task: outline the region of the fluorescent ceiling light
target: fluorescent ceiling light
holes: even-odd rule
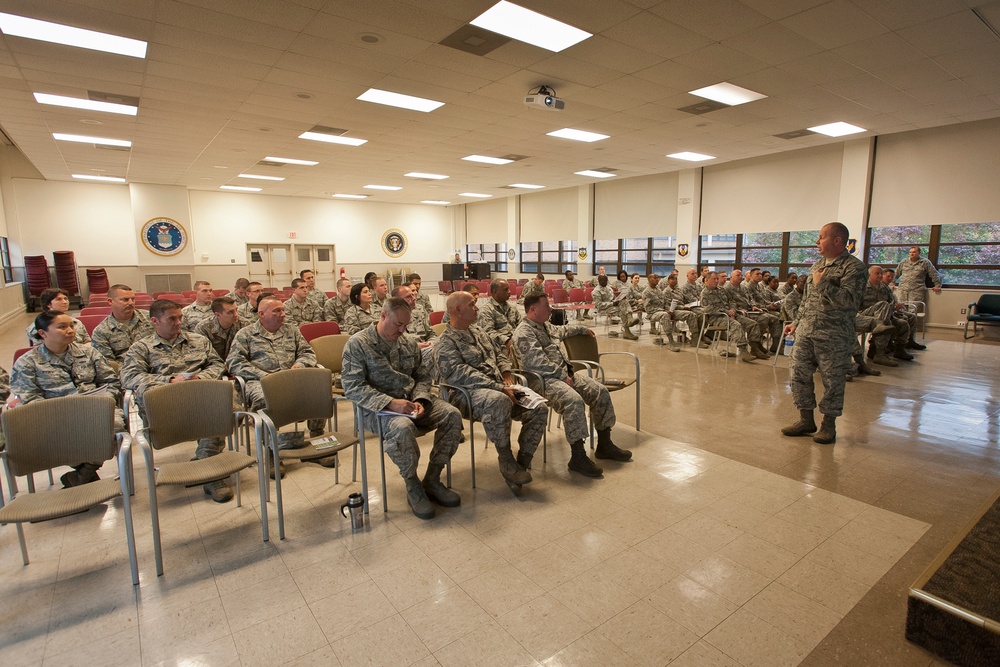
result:
[[[72,177],[76,179],[120,183],[125,183],[127,179],[123,178],[97,175],[84,174],[73,174]]]
[[[303,160],[288,158],[269,156],[264,158],[265,161],[275,162],[289,164],[307,166],[314,166],[319,163],[316,161]]]
[[[262,175],[243,173],[238,175],[239,178],[270,181],[282,181],[286,178],[281,177]]]
[[[680,152],[665,156],[670,158],[695,162],[715,159],[715,156],[708,155],[692,152]]]
[[[6,35],[23,37],[31,39],[140,58],[145,58],[147,42],[50,22],[4,13],[0,13],[0,30]]]
[[[430,112],[444,105],[444,103],[428,99],[402,94],[371,88],[361,95],[355,98],[359,100],[412,110],[424,112]]]
[[[132,105],[120,104],[42,93],[35,92],[34,97],[38,103],[57,106],[103,112],[114,113],[124,115],[136,116],[138,108]]]
[[[367,142],[367,140],[315,132],[307,131],[298,136],[303,139],[353,146],[359,146]]]
[[[610,137],[607,135],[568,128],[564,128],[559,130],[547,133],[547,136],[551,136],[585,142],[594,142],[608,138]]]
[[[362,186],[366,189],[380,190],[389,191],[397,191],[402,189],[402,187],[398,186],[381,185],[373,184]]]
[[[450,201],[438,200],[423,200],[420,202],[425,204],[440,205],[448,205],[452,203]]]
[[[591,170],[584,170],[582,171],[574,172],[575,174],[588,177],[603,178],[613,177],[618,174],[606,172]]]
[[[459,193],[459,196],[473,198],[489,198],[494,195],[486,194],[469,192]]]
[[[430,173],[416,172],[411,172],[404,174],[405,177],[418,178],[436,180],[441,180],[449,178],[447,175],[443,175]]]
[[[592,36],[592,34],[507,1],[502,0],[469,23],[473,25],[555,52],[561,51]]]
[[[715,101],[732,106],[739,105],[765,98],[768,96],[728,83],[724,82],[689,92],[690,94]]]
[[[337,193],[330,196],[335,198],[350,199],[364,199],[368,197],[368,195],[353,194],[341,193]]]
[[[133,145],[131,141],[106,138],[85,136],[60,133],[53,133],[53,138],[57,140],[81,143],[96,144],[130,148]]]
[[[515,183],[508,186],[512,188],[531,189],[540,189],[546,186],[541,185],[522,183]]]
[[[255,187],[241,186],[227,185],[223,185],[219,188],[225,190],[248,192],[258,192],[262,190],[262,188]]]
[[[470,155],[462,158],[462,160],[497,165],[505,165],[513,162],[513,160],[479,155]]]
[[[832,137],[838,137],[867,131],[866,129],[844,122],[836,122],[808,128],[811,131]]]

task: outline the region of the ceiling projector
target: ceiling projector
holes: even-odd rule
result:
[[[554,111],[559,111],[565,109],[565,101],[555,96],[555,91],[550,87],[543,85],[529,91],[524,100],[525,105],[531,107]]]

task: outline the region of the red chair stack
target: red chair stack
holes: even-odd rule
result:
[[[110,286],[106,270],[102,268],[86,270],[88,289],[89,294],[106,294]]]
[[[80,289],[75,259],[75,255],[73,251],[53,251],[53,257],[55,266],[57,286],[65,290],[69,295],[71,302],[75,299],[79,300]]]
[[[25,268],[25,276],[28,292],[28,312],[33,312],[40,296],[43,291],[51,286],[47,263],[45,256],[24,256]]]

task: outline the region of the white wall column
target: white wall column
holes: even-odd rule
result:
[[[676,258],[675,267],[683,274],[687,269],[696,266],[700,246],[702,175],[702,168],[680,170],[678,177],[677,226],[676,234],[678,251]],[[681,257],[679,251],[682,244],[688,244],[688,253],[686,257]]]
[[[867,233],[869,206],[871,195],[871,175],[874,157],[874,137],[845,141],[843,145],[843,158],[838,210],[838,220],[847,226],[851,233],[851,237],[858,240],[854,255],[859,258],[863,258]]]

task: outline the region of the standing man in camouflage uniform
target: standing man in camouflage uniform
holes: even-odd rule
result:
[[[917,246],[909,248],[909,258],[900,262],[896,270],[898,285],[896,292],[896,297],[900,303],[915,302],[923,302],[926,310],[927,302],[927,284],[928,278],[932,284],[934,293],[940,294],[942,289],[942,282],[936,269],[928,259],[920,257],[920,250]],[[910,338],[907,344],[908,349],[923,350],[927,347],[915,341],[916,327],[911,327]]]
[[[293,368],[306,368],[315,367],[317,363],[316,355],[297,327],[286,322],[285,304],[275,297],[267,296],[261,298],[258,305],[259,321],[238,331],[225,361],[231,373],[245,381],[244,398],[247,410],[256,411],[267,407],[260,381],[269,374]],[[304,436],[300,431],[278,433],[279,449],[290,449],[305,446]],[[307,422],[311,438],[323,433],[324,419],[315,419]],[[313,461],[325,467],[335,467],[335,457],[331,456]],[[279,462],[278,467],[280,474],[284,473],[284,464]]]
[[[195,281],[194,288],[196,292],[195,298],[195,302],[186,306],[182,310],[182,327],[184,331],[194,332],[200,323],[213,317],[211,308],[211,304],[213,299],[213,290],[211,284],[206,281]]]
[[[122,383],[125,388],[134,391],[141,412],[144,416],[144,395],[150,388],[164,384],[199,379],[221,379],[225,369],[223,361],[216,353],[208,339],[199,334],[182,330],[183,315],[180,307],[176,302],[161,299],[154,302],[149,309],[154,332],[138,341],[130,347],[121,370]],[[232,499],[234,493],[224,479],[203,485],[204,492],[216,502],[223,503]],[[200,439],[197,444],[196,457],[201,460],[221,453],[225,445],[223,437]]]
[[[718,287],[719,276],[718,272],[710,271],[705,279],[705,286],[702,291],[700,298],[701,307],[704,312],[705,322],[705,327],[726,327],[730,339],[735,341],[740,352],[739,356],[740,360],[748,363],[753,362],[757,357],[748,349],[748,338],[740,322],[736,317],[736,312],[730,306],[730,300],[724,290]]]
[[[336,284],[338,293],[326,300],[324,307],[324,320],[336,322],[343,327],[346,313],[352,305],[350,299],[350,295],[352,284],[350,280],[345,278],[340,278]]]
[[[480,329],[493,340],[496,345],[510,354],[509,344],[515,328],[520,324],[522,318],[516,306],[510,303],[510,293],[508,281],[495,277],[490,284],[490,297],[479,311],[477,323]]]
[[[35,327],[42,342],[20,357],[14,365],[12,381],[2,369],[2,383],[8,394],[12,391],[23,404],[39,400],[93,392],[101,389],[114,399],[117,406],[121,405],[121,386],[117,373],[103,356],[91,346],[75,343],[76,332],[75,321],[69,316],[58,311],[46,310],[35,318]],[[104,462],[86,462],[71,466],[75,469],[60,476],[65,489],[99,480],[98,471]],[[115,408],[115,432],[125,431],[124,415],[120,407]]]
[[[322,313],[327,299],[325,292],[321,291],[316,288],[316,280],[314,272],[309,269],[304,269],[300,271],[300,278],[305,281],[307,288],[307,299],[315,304],[318,308],[320,313]],[[313,321],[322,321],[322,316],[318,319]]]
[[[134,342],[154,331],[146,312],[135,309],[135,294],[131,287],[121,284],[116,284],[109,287],[108,300],[112,313],[95,328],[92,335],[92,345],[109,361],[121,362],[129,348]]]
[[[226,296],[214,298],[211,305],[213,317],[200,323],[195,332],[208,338],[216,352],[222,360],[226,359],[236,334],[244,325],[238,315],[238,308],[233,298]]]
[[[346,397],[365,410],[363,428],[371,432],[382,432],[384,439],[384,451],[398,467],[406,486],[407,500],[415,515],[423,519],[431,519],[435,514],[431,499],[445,507],[460,506],[460,496],[440,483],[440,475],[458,448],[462,427],[462,416],[458,409],[430,393],[431,379],[415,340],[405,335],[411,310],[404,300],[393,297],[387,300],[377,322],[351,337],[345,346],[341,378]],[[419,434],[435,429],[434,443],[422,483],[417,474],[420,451],[416,439]],[[379,412],[398,413],[398,417],[378,417]]]
[[[240,277],[236,282],[232,291],[225,296],[232,298],[237,306],[240,306],[248,302],[248,297],[247,292],[250,282],[247,278]]]
[[[498,454],[499,468],[506,481],[514,485],[528,484],[532,479],[528,469],[546,427],[547,411],[543,405],[529,411],[517,404],[510,361],[502,349],[476,325],[478,310],[475,297],[465,292],[455,292],[447,299],[447,308],[451,316],[449,325],[440,338],[435,351],[437,367],[443,383],[466,389],[470,393],[471,406],[467,404],[464,393],[451,391],[450,402],[465,413],[482,422],[488,438],[493,441]],[[512,419],[522,422],[517,459],[512,453],[510,437]]]
[[[850,232],[841,222],[826,224],[820,231],[817,246],[822,257],[812,266],[806,284],[802,303],[795,321],[785,327],[784,335],[796,334],[791,359],[791,388],[794,402],[800,413],[799,421],[782,429],[783,435],[800,436],[815,433],[813,440],[820,444],[830,444],[836,441],[835,419],[842,414],[846,373],[851,369],[851,352],[855,335],[855,317],[864,292],[867,271],[864,264],[846,250]],[[816,403],[813,375],[818,368],[826,392],[818,405],[824,417],[818,432],[813,415]]]
[[[262,284],[258,282],[249,282],[247,289],[247,302],[238,307],[238,314],[241,322],[245,325],[252,324],[258,320],[257,307],[258,302],[263,292]]]
[[[290,298],[284,302],[286,317],[289,324],[296,327],[303,323],[321,321],[323,314],[323,306],[317,305],[317,301],[308,299],[308,288],[305,280],[298,278],[292,281],[293,292]]]
[[[512,341],[520,367],[539,375],[544,385],[542,391],[552,408],[563,416],[564,429],[571,448],[571,458],[568,465],[569,469],[590,477],[602,477],[603,471],[586,454],[585,441],[590,429],[586,411],[588,405],[598,434],[595,457],[627,462],[632,456],[631,451],[619,448],[612,442],[611,431],[616,422],[615,410],[607,388],[583,371],[575,372],[558,343],[564,338],[575,335],[594,335],[593,331],[580,324],[557,326],[550,324],[551,309],[546,295],[529,297],[525,302],[526,318],[517,326]]]
[[[666,334],[667,348],[674,352],[679,352],[680,348],[676,343],[673,336],[674,330],[673,322],[669,310],[670,298],[663,290],[658,287],[660,280],[658,274],[650,273],[647,277],[648,285],[643,292],[643,308],[649,319],[652,327],[658,327],[660,335]],[[663,344],[663,338],[654,338],[654,343]],[[657,333],[656,328],[650,333]]]

